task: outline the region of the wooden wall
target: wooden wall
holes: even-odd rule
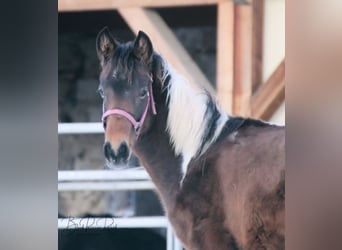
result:
[[[268,120],[274,113],[285,98],[285,60],[283,59],[279,65],[267,80],[263,82],[263,52],[264,14],[265,4],[264,0],[234,0],[129,0],[99,0],[95,1],[89,0],[58,0],[58,12],[76,11],[117,10],[134,33],[141,29],[148,33],[161,54],[182,74],[187,77],[190,83],[194,88],[201,87],[205,88],[211,93],[216,95],[220,103],[229,114],[253,117]],[[217,5],[217,58],[216,85],[211,84],[196,64],[160,15],[152,8],[183,6],[192,6],[195,5]]]

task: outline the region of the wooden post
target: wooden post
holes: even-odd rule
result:
[[[263,76],[262,71],[263,73],[263,32],[264,10],[264,0],[254,0],[253,3],[253,9],[252,44],[252,93],[254,93],[262,83]]]
[[[235,52],[234,59],[234,90],[233,113],[235,115],[246,116],[250,116],[251,112],[252,77],[252,4],[246,4],[242,5],[238,4],[235,7],[235,28],[234,51]]]
[[[265,120],[268,120],[273,114],[285,98],[285,60],[283,60],[272,74],[265,84],[261,85],[257,91],[254,95],[252,99],[252,111],[253,117]]]
[[[118,11],[136,35],[139,30],[144,30],[151,38],[156,50],[160,52],[175,69],[177,71],[187,78],[190,84],[194,87],[200,86],[208,91],[215,96],[215,90],[206,77],[193,60],[164,21],[156,11],[139,8],[119,8]]]
[[[58,0],[58,12],[71,11],[79,11],[102,10],[108,10],[118,8],[145,7],[162,7],[183,6],[206,5],[217,4],[218,0],[114,0],[116,1],[110,0]]]
[[[218,98],[219,104],[223,107],[225,111],[231,114],[233,110],[233,92],[234,70],[233,60],[234,56],[234,3],[231,1],[225,1],[219,3],[217,7],[217,64],[216,83],[216,87]]]

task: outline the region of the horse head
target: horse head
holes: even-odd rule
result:
[[[103,100],[103,113],[102,120],[105,133],[104,153],[108,163],[125,164],[130,156],[132,147],[138,138],[143,134],[148,132],[155,117],[156,113],[156,109],[154,99],[154,90],[161,86],[162,80],[162,61],[158,59],[158,55],[154,53],[152,44],[149,38],[144,32],[140,31],[134,41],[121,44],[114,39],[106,27],[98,33],[96,44],[97,53],[101,66],[100,80],[98,90]]]

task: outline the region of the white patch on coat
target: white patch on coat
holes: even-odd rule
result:
[[[183,159],[182,166],[183,180],[186,174],[188,165],[194,156],[198,156],[204,153],[217,138],[221,132],[228,118],[228,117],[218,106],[221,116],[216,123],[216,130],[213,137],[212,137],[201,150],[202,140],[208,126],[211,116],[206,116],[207,105],[208,97],[206,92],[202,89],[193,87],[188,83],[186,79],[173,70],[168,68],[164,77],[164,80],[169,74],[171,78],[168,87],[169,112],[167,120],[167,130],[170,136],[170,141],[174,148],[176,155],[182,155]]]

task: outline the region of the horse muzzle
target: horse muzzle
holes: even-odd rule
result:
[[[130,154],[129,149],[126,143],[122,142],[116,150],[115,150],[110,143],[111,142],[105,142],[104,147],[103,145],[104,154],[106,159],[110,164],[119,165],[126,165]]]

